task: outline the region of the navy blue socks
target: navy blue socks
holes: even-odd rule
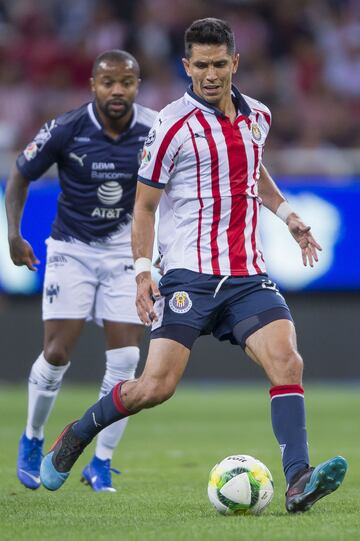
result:
[[[106,395],[88,409],[79,421],[74,425],[72,430],[77,437],[84,441],[89,442],[102,430],[114,422],[124,418],[132,414],[123,405],[120,398],[120,389],[124,381],[121,381]]]
[[[273,430],[281,449],[283,466],[284,472],[288,484],[292,477],[301,469],[309,465],[309,460],[306,425],[304,399],[304,389],[299,385],[283,385],[270,388],[271,404],[271,413]]]

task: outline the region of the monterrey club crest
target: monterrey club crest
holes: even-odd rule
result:
[[[178,291],[173,294],[173,295],[169,302],[170,309],[174,312],[177,313],[184,313],[188,312],[191,308],[192,306],[192,302],[190,298],[188,293],[184,291]]]

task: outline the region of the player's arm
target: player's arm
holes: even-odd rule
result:
[[[153,298],[159,295],[159,291],[156,285],[151,278],[151,272],[154,237],[155,214],[162,194],[162,189],[155,187],[149,186],[141,182],[138,182],[132,222],[132,248],[135,265],[137,288],[136,304],[138,313],[141,320],[145,325],[150,325],[152,321],[156,319],[156,315],[153,309]]]
[[[314,264],[314,261],[318,262],[318,250],[322,250],[321,246],[317,243],[310,231],[311,227],[306,225],[290,206],[272,178],[263,164],[260,165],[260,175],[258,184],[259,190],[259,195],[265,207],[270,210],[286,223],[290,232],[301,248],[303,263],[306,267],[308,262],[312,268]]]
[[[31,245],[22,237],[21,230],[21,222],[24,208],[27,198],[29,185],[29,181],[20,172],[15,164],[9,176],[6,188],[5,200],[8,228],[8,239],[11,258],[15,265],[19,266],[26,265],[29,270],[36,271],[35,265],[40,263],[34,253]]]

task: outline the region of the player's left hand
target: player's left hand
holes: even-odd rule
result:
[[[321,246],[317,242],[314,238],[311,232],[311,227],[304,224],[300,218],[295,213],[291,213],[287,220],[287,224],[290,232],[301,248],[303,263],[306,267],[308,262],[311,267],[315,266],[313,261],[318,262],[318,251],[322,250]]]

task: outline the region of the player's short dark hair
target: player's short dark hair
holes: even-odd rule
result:
[[[128,52],[123,50],[118,49],[114,49],[110,50],[104,52],[97,56],[94,62],[92,69],[92,77],[95,78],[101,62],[106,61],[114,63],[123,63],[127,61],[131,61],[134,66],[134,72],[139,78],[140,74],[140,68],[138,63],[134,56]]]
[[[206,18],[204,19],[195,20],[186,30],[184,39],[185,43],[185,54],[186,58],[190,58],[192,53],[192,48],[193,44],[205,44],[226,45],[229,54],[233,55],[235,52],[235,41],[234,34],[229,24],[223,20],[215,18]]]

